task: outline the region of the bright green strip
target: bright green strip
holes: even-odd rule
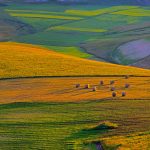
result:
[[[54,50],[57,52],[65,54],[74,56],[82,58],[89,58],[92,56],[90,54],[83,52],[77,47],[68,47],[54,46],[46,46],[46,48]]]
[[[61,26],[58,26],[54,27],[48,29],[50,30],[63,30],[74,31],[87,32],[105,32],[108,30],[102,29],[95,29],[83,28],[79,28],[69,27]]]
[[[65,16],[53,15],[39,14],[30,14],[16,13],[10,13],[11,16],[17,17],[21,17],[36,18],[51,19],[57,19],[72,20],[79,20],[83,18],[77,17],[73,17]]]
[[[110,13],[114,11],[124,10],[125,9],[126,10],[138,8],[137,6],[116,6],[112,7],[106,8],[90,11],[78,10],[66,10],[65,13],[77,15],[84,16],[94,16],[103,14],[108,13]]]
[[[116,12],[111,13],[114,14],[125,15],[130,16],[141,17],[145,17],[143,16],[148,17],[150,16],[150,10],[143,9],[141,8],[136,8],[138,9],[124,10]]]

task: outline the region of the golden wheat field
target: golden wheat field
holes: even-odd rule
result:
[[[132,134],[125,136],[116,136],[109,138],[111,137],[101,139],[101,141],[107,145],[122,145],[116,150],[143,150],[141,149],[146,150],[150,149],[149,148],[149,143],[150,145],[149,139],[150,141],[150,136],[148,132],[146,133],[140,133]]]
[[[0,83],[0,103],[24,102],[70,102],[75,101],[73,102],[96,100],[107,100],[111,99],[136,100],[136,99],[141,100],[146,100],[150,98],[150,87],[149,85],[150,81],[150,77],[130,77],[128,80],[123,77],[81,77],[71,77],[69,78],[38,78],[24,79],[2,80]],[[115,87],[115,91],[117,95],[115,98],[112,98],[112,94],[111,87]],[[85,89],[85,84],[90,84],[90,85],[89,89]],[[115,81],[114,85],[109,85],[111,80]],[[125,88],[125,84],[130,84],[130,88]],[[122,92],[126,92],[126,96],[122,98]],[[99,83],[102,79],[103,83],[104,81],[104,85],[100,85]],[[80,87],[76,88],[76,84],[80,84]],[[96,91],[93,91],[93,87],[97,87]]]
[[[0,43],[0,78],[26,77],[41,76],[77,76],[84,75],[82,76],[110,75],[146,75],[146,76],[150,74],[150,70],[139,69],[137,68],[118,65],[111,64],[107,63],[94,61],[92,60],[88,60],[70,56],[68,56],[51,51],[50,50],[35,46],[27,44],[23,44],[8,42],[7,42]]]

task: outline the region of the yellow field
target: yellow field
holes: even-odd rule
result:
[[[136,8],[138,9],[123,10],[111,13],[114,14],[125,15],[130,16],[141,17],[145,17],[143,16],[147,17],[150,16],[150,10],[143,9],[141,8]]]
[[[62,15],[60,16],[65,15],[67,15],[63,12],[57,12],[45,11],[37,10],[39,11],[35,10],[30,10],[16,9],[17,10],[13,9],[5,9],[6,12],[11,13],[29,13],[33,14],[31,13],[36,14],[45,14],[58,15]]]
[[[63,30],[74,31],[87,32],[97,32],[95,33],[101,32],[105,32],[108,30],[102,29],[96,29],[82,28],[76,28],[64,26],[55,26],[57,27],[52,27],[47,30]]]
[[[39,76],[64,76],[91,75],[123,75],[127,74],[134,75],[148,75],[150,74],[150,70],[140,69],[134,67],[130,67],[100,62],[89,60],[84,59],[57,53],[46,49],[31,45],[25,44],[20,44],[8,42],[3,42],[5,43],[0,43],[0,78],[26,77]]]
[[[138,133],[126,136],[118,136],[112,137],[101,139],[103,142],[104,143],[107,145],[112,145],[110,146],[117,145],[121,145],[116,149],[119,150],[147,150],[149,149],[150,141],[150,134],[148,133],[149,134],[141,133],[136,134]]]
[[[138,8],[137,6],[115,6],[108,8],[104,8],[96,10],[91,10],[87,11],[81,10],[66,10],[65,12],[66,14],[70,14],[82,16],[89,16],[87,17],[94,16],[104,14],[114,12],[112,11],[126,10]]]
[[[110,80],[115,80],[115,82],[114,86],[116,89],[117,97],[113,99],[133,100],[137,99],[138,100],[150,99],[150,92],[149,94],[150,87],[149,85],[150,81],[150,77],[130,77],[128,80],[123,77],[78,77],[70,78],[72,77],[68,78],[38,78],[24,79],[2,80],[0,83],[0,87],[2,87],[0,91],[0,103],[24,102],[69,102],[73,101],[77,102],[78,101],[103,100],[107,100],[112,99],[112,94],[110,87],[112,87],[112,85],[110,85]],[[127,83],[131,84],[131,87],[129,89],[125,89],[124,86]],[[100,79],[104,81],[104,86],[99,86]],[[124,90],[127,94],[126,97],[122,97],[121,94]],[[84,89],[85,84],[90,84],[90,88],[88,89]],[[79,83],[80,85],[81,83],[81,88],[76,88],[75,85]],[[93,87],[95,86],[97,87],[97,91],[92,91],[92,87]]]
[[[31,13],[33,14],[21,13],[8,13],[12,16],[17,17],[21,17],[36,18],[51,19],[56,19],[71,20],[78,20],[83,19],[81,17],[77,17],[67,16],[55,15],[51,14],[53,15],[43,14],[35,14]]]

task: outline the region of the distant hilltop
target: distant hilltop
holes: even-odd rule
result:
[[[116,4],[121,5],[150,5],[150,0],[56,0],[57,2],[66,3],[86,3],[84,4],[88,3],[92,3],[90,4],[94,3],[98,4],[111,5],[118,5]]]
[[[82,4],[80,3],[85,4],[94,4],[109,5],[150,5],[150,0],[0,0],[0,4],[2,1],[2,3],[11,2],[16,2],[21,3],[19,2],[32,3],[44,3],[53,2],[57,2],[61,4]]]

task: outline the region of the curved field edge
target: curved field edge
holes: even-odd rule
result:
[[[123,75],[127,74],[132,75],[143,75],[148,76],[150,72],[149,70],[140,69],[133,67],[129,67],[101,62],[79,58],[57,53],[44,48],[28,44],[15,43],[11,42],[4,42],[0,43],[0,60],[1,58],[0,67],[0,78],[5,78],[26,77],[47,76],[78,76],[82,75],[84,76],[109,75]]]

